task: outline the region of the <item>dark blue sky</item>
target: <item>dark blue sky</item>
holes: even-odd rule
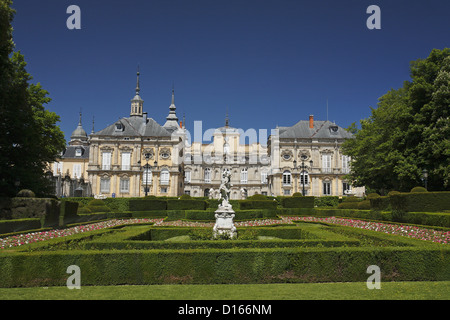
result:
[[[60,126],[68,138],[77,125],[80,107],[83,113],[83,127],[90,134],[94,115],[96,131],[130,114],[130,101],[134,95],[137,64],[141,71],[141,97],[145,100],[144,110],[160,124],[164,124],[170,106],[172,83],[175,83],[177,113],[180,119],[186,113],[187,127],[192,131],[194,120],[203,120],[203,129],[223,126],[227,108],[232,126],[244,129],[271,129],[277,126],[291,126],[313,114],[317,120],[326,120],[328,99],[328,118],[344,128],[370,115],[370,107],[376,107],[378,99],[390,89],[401,87],[404,80],[409,80],[409,61],[427,57],[432,49],[450,47],[450,0],[409,1],[403,0],[320,0],[314,1],[288,0],[132,0],[128,1],[84,0],[15,0],[13,6],[17,11],[13,24],[16,49],[23,53],[35,82],[40,82],[53,100],[47,107],[61,116]],[[374,4],[381,8],[381,30],[370,30],[366,27],[367,7]],[[67,30],[68,5],[78,5],[81,9],[81,30]]]

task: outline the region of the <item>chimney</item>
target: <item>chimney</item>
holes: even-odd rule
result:
[[[312,115],[310,115],[309,120],[309,128],[312,129],[314,128],[314,116]]]

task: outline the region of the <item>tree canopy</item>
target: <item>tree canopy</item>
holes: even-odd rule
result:
[[[15,48],[12,35],[13,31],[11,25],[15,12],[11,7],[13,1],[7,0],[0,0],[0,126],[2,130],[0,134],[0,195],[13,196],[19,189],[31,189],[38,195],[47,194],[48,181],[44,175],[48,163],[55,161],[59,154],[65,147],[64,135],[57,124],[60,120],[58,115],[45,109],[44,105],[52,101],[48,96],[48,92],[43,89],[40,84],[31,84],[32,76],[26,72],[26,63],[23,55],[19,52],[14,52]]]
[[[403,86],[398,89],[391,89],[379,99],[378,108],[372,108],[370,117],[360,121],[361,129],[354,124],[348,129],[355,134],[355,138],[345,142],[343,146],[343,152],[352,158],[352,172],[348,177],[355,186],[365,186],[384,194],[391,190],[408,191],[415,186],[423,185],[423,169],[428,172],[428,190],[450,190],[450,49],[446,48],[442,50],[434,49],[426,59],[419,59],[410,63],[411,80],[404,82]]]

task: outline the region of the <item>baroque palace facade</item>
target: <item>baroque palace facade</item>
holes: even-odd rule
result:
[[[227,116],[224,127],[215,129],[210,144],[188,141],[185,124],[177,118],[173,89],[172,102],[164,125],[160,125],[143,110],[144,101],[140,96],[139,75],[138,71],[136,93],[131,102],[130,116],[122,118],[106,128],[88,135],[82,127],[81,117],[68,145],[58,162],[53,163],[50,170],[54,180],[56,195],[62,197],[85,196],[108,197],[141,197],[147,195],[176,197],[186,193],[194,197],[218,198],[222,170],[228,167],[232,174],[232,186],[231,199],[244,199],[255,194],[287,196],[297,192],[307,195],[320,196],[345,196],[350,195],[363,196],[364,188],[353,188],[344,178],[350,169],[350,159],[341,152],[341,144],[353,135],[330,121],[316,121],[313,116],[290,127],[279,127],[272,131],[266,145],[256,142],[242,145],[242,130],[231,127]]]

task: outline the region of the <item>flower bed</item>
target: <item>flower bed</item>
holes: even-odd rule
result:
[[[315,217],[283,217],[286,223],[294,221],[323,222],[345,226],[347,226],[381,232],[394,235],[398,235],[421,240],[431,241],[439,243],[450,244],[450,231],[441,231],[414,226],[373,222],[359,220],[347,219],[332,217],[321,218]]]
[[[12,247],[16,247],[27,244],[32,243],[43,241],[55,238],[63,237],[86,232],[91,231],[112,227],[129,224],[146,223],[152,222],[157,223],[162,221],[162,219],[129,219],[119,220],[115,219],[101,222],[78,226],[70,228],[64,229],[29,233],[12,236],[0,239],[0,249],[3,249]]]
[[[291,224],[295,221],[318,222],[322,222],[381,232],[394,235],[398,235],[416,239],[435,242],[445,244],[450,244],[450,231],[442,231],[414,226],[373,222],[359,220],[330,217],[321,218],[317,217],[283,216],[282,219],[264,219],[249,221],[235,222],[236,227],[254,227],[287,224]],[[30,233],[12,236],[0,239],[0,249],[16,247],[30,243],[38,242],[60,237],[63,237],[85,232],[91,231],[128,224],[147,223],[154,223],[154,226],[202,227],[213,228],[214,222],[199,222],[176,220],[178,221],[164,221],[164,219],[114,219],[106,221],[64,229]]]

